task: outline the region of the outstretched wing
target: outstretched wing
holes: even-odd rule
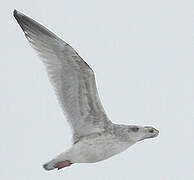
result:
[[[54,88],[59,102],[63,110],[72,129],[74,138],[78,138],[82,136],[97,132],[103,131],[106,125],[110,123],[101,104],[98,94],[96,86],[94,73],[87,63],[78,55],[74,49],[47,29],[35,21],[21,13],[15,10],[14,11],[14,16],[24,32],[25,36],[41,58],[42,62],[45,64],[49,77]]]

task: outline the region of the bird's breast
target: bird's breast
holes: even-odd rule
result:
[[[73,150],[74,148],[74,152],[77,156],[78,153],[79,159],[75,160],[80,162],[78,163],[91,163],[101,161],[106,159],[121,152],[125,150],[129,147],[135,143],[131,142],[122,142],[117,138],[112,135],[108,134],[102,134],[94,137],[86,137],[84,138],[74,145]]]

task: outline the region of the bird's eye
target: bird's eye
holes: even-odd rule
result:
[[[136,132],[140,129],[137,127],[133,127],[130,129],[134,132]]]
[[[154,130],[152,129],[149,130],[150,133],[154,133]]]

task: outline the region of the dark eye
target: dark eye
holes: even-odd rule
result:
[[[154,133],[154,130],[152,129],[149,130],[150,133]]]
[[[137,127],[133,127],[130,129],[134,132],[136,132],[140,129]]]

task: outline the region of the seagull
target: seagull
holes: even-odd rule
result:
[[[111,157],[127,149],[134,144],[145,139],[157,137],[160,131],[150,126],[142,126],[132,125],[116,124],[110,121],[101,103],[98,93],[96,85],[94,72],[91,68],[78,54],[72,47],[53,33],[43,26],[29,17],[16,10],[14,10],[13,14],[24,33],[31,46],[35,49],[46,68],[50,81],[54,88],[58,101],[71,128],[72,132],[72,146],[42,166],[46,170],[60,169],[76,163],[93,163],[101,161]]]

